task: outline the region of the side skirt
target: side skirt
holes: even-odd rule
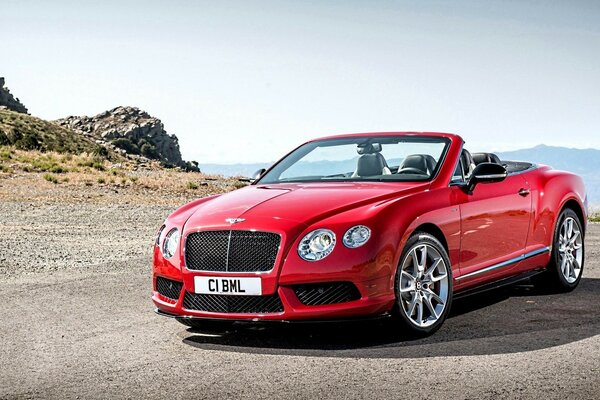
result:
[[[460,299],[476,294],[478,294],[492,290],[502,287],[514,284],[521,281],[528,279],[541,273],[545,271],[545,268],[535,269],[536,270],[527,271],[517,275],[479,286],[455,293],[453,299]]]

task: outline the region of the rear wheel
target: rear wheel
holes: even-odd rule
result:
[[[435,332],[442,324],[446,318],[451,305],[453,290],[451,265],[446,251],[440,242],[432,235],[425,233],[415,233],[408,241],[403,251],[397,272],[395,288],[396,296],[396,309],[397,319],[405,330],[412,334],[423,336]]]
[[[578,216],[573,210],[567,208],[563,210],[559,216],[554,235],[551,260],[547,267],[546,280],[554,289],[565,292],[573,290],[580,283],[584,265],[584,232]]]

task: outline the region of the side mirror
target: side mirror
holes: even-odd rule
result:
[[[479,163],[475,168],[466,186],[467,190],[470,195],[474,190],[477,184],[482,183],[488,183],[501,182],[507,177],[508,173],[505,167],[501,165],[493,163]]]
[[[254,182],[260,178],[266,172],[266,168],[262,168],[258,170],[254,172],[254,173],[250,179],[251,184],[253,182]]]

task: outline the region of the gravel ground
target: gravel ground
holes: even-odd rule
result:
[[[0,203],[0,303],[5,305],[0,321],[0,398],[282,398],[366,398],[495,399],[500,398],[597,399],[600,380],[600,225],[591,225],[586,239],[587,262],[580,288],[569,294],[545,294],[525,285],[457,301],[451,317],[438,333],[429,338],[410,341],[396,335],[388,322],[309,326],[239,327],[225,331],[192,332],[174,321],[154,315],[150,295],[151,245],[155,231],[173,206],[34,203],[14,200]]]

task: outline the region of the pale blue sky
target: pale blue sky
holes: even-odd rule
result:
[[[226,163],[275,160],[300,143],[312,137],[348,132],[407,130],[447,131],[462,134],[471,150],[508,150],[542,143],[575,147],[600,147],[600,1],[214,1],[50,1],[0,0],[0,74],[33,115],[53,119],[69,115],[93,115],[119,105],[135,105],[162,119],[168,132],[178,136],[185,159]]]

